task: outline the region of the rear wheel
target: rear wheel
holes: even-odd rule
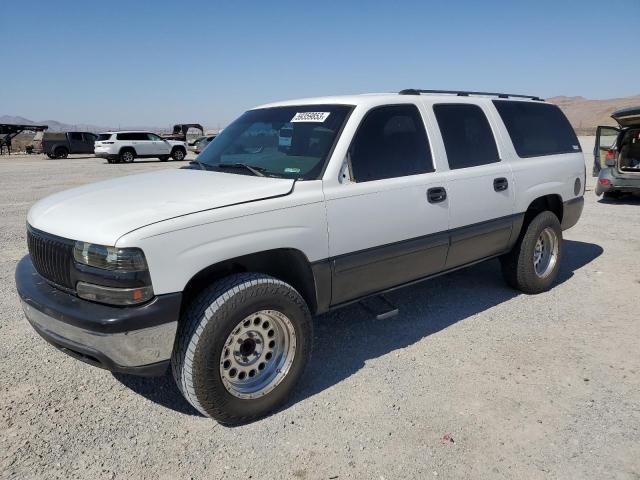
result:
[[[540,213],[531,221],[511,252],[501,257],[501,264],[503,276],[509,285],[528,294],[540,293],[549,289],[557,276],[562,255],[562,232],[559,220],[553,212],[545,211]]]
[[[312,339],[312,325],[311,316],[306,304],[298,292],[288,284],[267,275],[244,273],[230,276],[207,288],[192,302],[183,315],[172,359],[172,371],[177,384],[185,397],[197,410],[223,424],[234,425],[246,423],[268,414],[287,400],[302,374],[310,356]]]
[[[131,163],[135,160],[135,155],[133,151],[127,149],[120,152],[119,157],[119,161],[122,163]]]
[[[63,147],[59,147],[55,149],[54,154],[55,158],[62,159],[67,158],[69,153],[68,149]]]

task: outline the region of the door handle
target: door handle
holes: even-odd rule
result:
[[[441,187],[435,187],[427,190],[427,196],[429,203],[440,203],[446,200],[447,196],[445,188]]]
[[[508,189],[508,181],[505,177],[501,177],[499,178],[495,178],[493,182],[494,190],[497,192],[504,191]]]

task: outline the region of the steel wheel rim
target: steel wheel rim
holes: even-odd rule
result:
[[[265,395],[278,386],[288,373],[295,357],[297,342],[294,328],[288,317],[280,312],[272,310],[261,310],[246,317],[236,325],[227,338],[220,356],[220,375],[226,390],[235,397],[246,399],[258,398]]]
[[[557,262],[559,247],[559,242],[555,231],[550,227],[546,227],[540,234],[536,242],[533,254],[533,262],[536,275],[540,278],[545,278],[553,271]]]

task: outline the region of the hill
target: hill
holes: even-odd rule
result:
[[[565,114],[578,134],[585,135],[594,135],[597,125],[616,125],[616,122],[609,116],[616,110],[620,108],[636,106],[640,106],[640,95],[629,97],[597,100],[577,96],[573,97],[563,96],[554,97],[546,99],[548,102],[559,106]]]

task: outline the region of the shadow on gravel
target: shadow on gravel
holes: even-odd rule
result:
[[[640,194],[634,194],[628,193],[630,194],[624,194],[617,198],[607,198],[601,197],[598,201],[598,203],[607,204],[612,204],[635,205],[640,205]]]
[[[493,260],[387,294],[386,297],[400,308],[399,316],[384,320],[376,320],[359,306],[353,305],[315,318],[314,351],[305,375],[285,409],[338,383],[352,375],[363,367],[366,361],[408,346],[455,323],[509,300],[521,294],[506,286],[502,278],[498,260]],[[188,404],[174,384],[172,376],[169,371],[164,377],[154,378],[138,377],[113,373],[115,378],[133,391],[158,404],[184,414],[199,416],[200,414]],[[602,254],[603,249],[596,244],[564,240],[564,256],[556,284],[560,284],[571,278],[575,272]]]
[[[306,373],[292,400],[285,408],[314,395],[349,377],[365,366],[366,361],[409,346],[432,334],[522,294],[506,286],[501,276],[499,260],[492,260],[385,295],[400,308],[399,316],[384,320],[377,320],[357,305],[352,306],[318,317],[315,322],[314,352]],[[575,271],[588,264],[603,253],[603,249],[596,244],[564,240],[564,255],[556,285],[563,283],[572,277]]]
[[[179,413],[195,416],[202,416],[199,412],[190,405],[184,398],[176,386],[170,371],[161,377],[143,377],[123,374],[121,373],[112,373],[115,379],[136,393],[155,403],[173,410]]]

